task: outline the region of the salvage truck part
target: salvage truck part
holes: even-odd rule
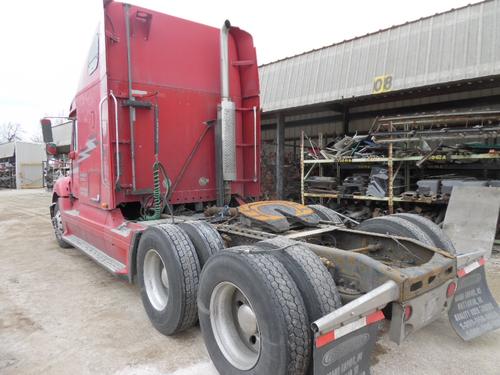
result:
[[[397,343],[447,312],[455,331],[466,340],[500,327],[500,313],[484,279],[484,255],[450,235],[449,241],[441,230],[413,216],[398,215],[367,220],[355,229],[346,229],[335,213],[321,206],[308,207],[290,201],[254,201],[260,195],[258,154],[260,145],[259,88],[256,54],[251,35],[225,21],[221,30],[134,6],[106,0],[81,81],[68,116],[74,122],[68,176],[55,181],[50,212],[57,242],[63,247],[73,246],[117,276],[138,284],[144,307],[153,326],[164,335],[173,335],[195,325],[199,321],[208,352],[220,374],[332,374],[369,373],[370,356],[383,321],[388,321],[390,338]],[[448,234],[467,230],[449,205]],[[475,201],[484,203],[484,197],[477,196]]]

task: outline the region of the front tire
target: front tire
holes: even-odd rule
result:
[[[200,268],[199,262],[193,245],[186,234],[177,226],[169,224],[163,224],[150,227],[142,234],[138,249],[138,280],[143,304],[147,314],[154,327],[164,335],[172,335],[193,326],[197,320],[197,311],[196,302]]]
[[[221,374],[247,374],[300,375],[304,374],[308,367],[311,353],[311,334],[307,322],[307,314],[302,297],[295,283],[285,268],[275,257],[253,246],[243,246],[220,252],[209,259],[202,272],[198,300],[200,325],[206,346],[214,365]]]
[[[54,207],[53,214],[52,218],[51,219],[54,232],[58,245],[62,248],[71,248],[74,246],[72,246],[63,240],[64,231],[64,227],[60,210],[58,202],[56,202]]]

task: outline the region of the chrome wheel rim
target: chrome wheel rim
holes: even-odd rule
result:
[[[260,357],[261,347],[261,335],[258,322],[253,308],[250,302],[246,296],[238,287],[231,283],[227,282],[222,282],[215,287],[212,293],[210,301],[210,317],[213,333],[220,350],[225,357],[232,365],[240,370],[248,370],[254,367]]]
[[[164,264],[158,252],[154,249],[149,249],[146,254],[144,260],[143,274],[145,287],[148,298],[151,304],[156,310],[161,311],[166,307],[168,301],[169,291],[168,275]]]

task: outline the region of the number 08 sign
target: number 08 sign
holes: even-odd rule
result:
[[[387,92],[392,90],[392,75],[384,75],[382,76],[378,76],[374,78],[373,89],[373,93],[375,94]]]

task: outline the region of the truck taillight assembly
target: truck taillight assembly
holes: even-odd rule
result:
[[[457,286],[455,282],[452,282],[448,285],[446,294],[447,298],[451,298],[455,293],[457,288]]]
[[[404,309],[404,321],[408,321],[411,317],[413,312],[411,305],[406,305]]]

